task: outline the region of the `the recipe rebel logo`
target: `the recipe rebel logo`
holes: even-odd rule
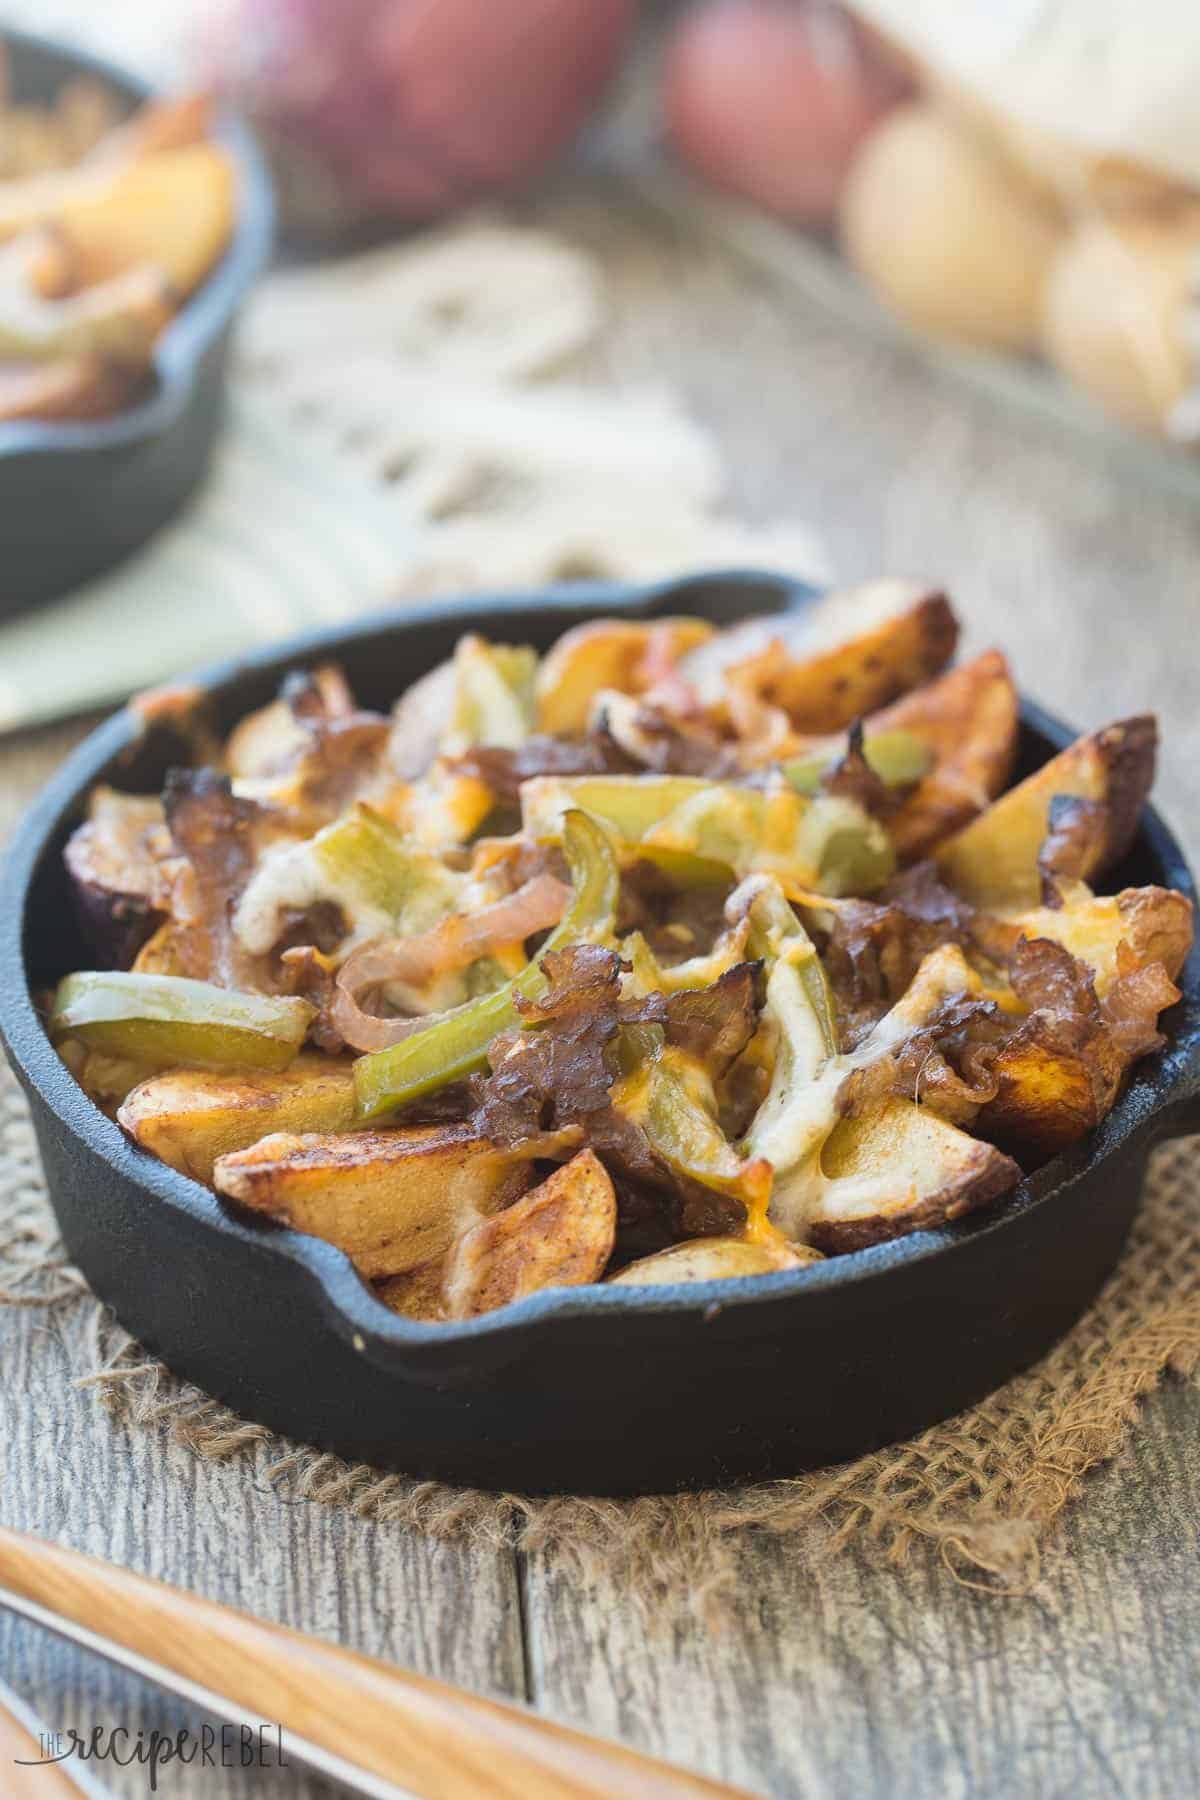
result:
[[[49,1766],[75,1759],[84,1764],[108,1764],[123,1768],[140,1765],[146,1769],[150,1792],[157,1792],[159,1771],[172,1764],[212,1769],[292,1767],[284,1748],[282,1727],[279,1723],[259,1722],[181,1728],[172,1733],[129,1729],[123,1726],[94,1725],[85,1731],[72,1728],[38,1733],[39,1757],[13,1759],[23,1767]]]

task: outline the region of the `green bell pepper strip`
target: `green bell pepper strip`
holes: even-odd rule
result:
[[[519,1022],[515,996],[535,997],[546,983],[540,962],[547,952],[581,942],[603,941],[613,933],[619,890],[619,874],[615,856],[603,829],[583,813],[572,810],[564,819],[563,844],[574,887],[573,899],[536,960],[498,990],[470,1002],[389,1047],[360,1057],[353,1066],[359,1120],[376,1119],[483,1067],[489,1045],[496,1036]]]
[[[913,786],[927,773],[934,759],[929,747],[913,733],[901,728],[877,733],[864,739],[863,755],[871,771],[889,787]],[[813,755],[789,760],[780,764],[784,776],[796,791],[808,797],[820,792],[821,777],[836,764],[843,753],[842,747],[838,746]]]
[[[311,841],[311,855],[332,897],[340,899],[352,910],[361,903],[390,916],[398,934],[415,934],[427,929],[455,911],[464,879],[431,852],[411,847],[391,821],[361,802],[349,812],[317,833]]]
[[[750,906],[747,948],[750,955],[766,962],[770,976],[780,964],[785,965],[810,1010],[823,1043],[825,1057],[833,1057],[838,1053],[839,1037],[834,997],[815,945],[776,880],[763,880]]]
[[[534,724],[534,688],[538,659],[532,647],[491,644],[471,633],[460,640],[454,656],[455,690],[447,726],[440,745],[444,752],[456,754],[475,744],[516,748],[527,739]]]
[[[883,826],[850,799],[835,795],[802,796],[785,780],[763,789],[686,777],[616,776],[571,778],[539,777],[522,784],[523,830],[534,838],[554,838],[566,808],[580,807],[618,835],[626,854],[655,861],[684,886],[713,880],[719,867],[738,876],[767,869],[800,884],[836,894],[869,892],[883,884],[895,867],[894,849]]]
[[[49,1021],[50,1035],[56,1040],[72,1037],[90,1048],[162,1068],[177,1065],[279,1069],[290,1063],[303,1043],[315,1010],[305,999],[238,992],[188,978],[118,971],[73,973],[59,983]]]
[[[627,842],[636,842],[684,802],[708,793],[714,784],[700,777],[602,775],[574,777],[535,777],[521,784],[522,827],[526,834],[535,838],[558,837],[563,814],[570,808],[580,808],[596,818]]]
[[[771,1188],[771,1169],[760,1159],[745,1160],[725,1137],[718,1124],[711,1081],[693,1058],[666,1044],[661,1026],[641,1025],[626,1028],[617,1040],[616,1055],[620,1075],[611,1092],[615,1111],[639,1126],[657,1157],[672,1173],[740,1202],[756,1230],[765,1216]]]

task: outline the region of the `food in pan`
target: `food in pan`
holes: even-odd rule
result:
[[[67,84],[51,106],[15,105],[0,98],[0,421],[104,419],[131,406],[147,389],[157,342],[183,303],[221,256],[233,231],[235,181],[228,154],[210,138],[211,109],[204,95],[150,101],[126,120],[103,86],[89,79]]]
[[[49,1030],[79,1081],[139,1145],[229,1201],[340,1246],[389,1307],[416,1320],[468,1319],[552,1286],[691,1282],[785,1271],[952,1220],[989,1203],[1105,1117],[1136,1059],[1154,1051],[1193,934],[1189,899],[1162,887],[1103,889],[1132,842],[1155,767],[1155,721],[1136,716],[1091,733],[1016,781],[1018,701],[1003,655],[993,650],[953,668],[957,623],[944,595],[880,581],[802,613],[716,630],[697,619],[597,620],[567,632],[546,654],[469,635],[385,715],[360,708],[336,666],[300,671],[195,767],[172,770],[158,798],[98,789],[65,854],[96,967],[66,976],[49,1005]]]

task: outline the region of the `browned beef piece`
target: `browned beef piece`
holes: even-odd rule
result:
[[[162,796],[166,823],[178,855],[172,867],[170,913],[177,926],[177,952],[191,974],[231,987],[270,989],[278,984],[267,958],[248,956],[237,943],[232,924],[234,911],[264,849],[288,833],[284,822],[269,808],[233,794],[229,778],[211,769],[174,769],[168,772]]]
[[[620,997],[621,961],[614,953],[597,946],[578,946],[549,954],[543,963],[550,985],[538,1000],[519,999],[523,1028],[496,1041],[490,1053],[491,1073],[475,1081],[475,1128],[499,1143],[515,1144],[574,1125],[604,1162],[617,1185],[621,1240],[664,1243],[738,1228],[744,1215],[740,1203],[675,1174],[662,1162],[640,1126],[612,1104],[611,1089],[618,1072],[613,1051],[618,1033],[628,1026],[653,1024],[716,1073],[724,1073],[758,1026],[759,965],[744,965],[731,970],[702,995],[652,995],[624,1002]]]
[[[897,876],[873,899],[841,902],[832,916],[833,925],[819,946],[836,999],[844,1046],[852,1049],[907,989],[923,957],[943,943],[965,944],[969,937],[971,909],[939,881],[932,864],[925,861]]]
[[[681,888],[656,863],[642,859],[623,871],[617,929],[620,934],[640,929],[659,962],[666,967],[710,951],[727,924],[724,909],[728,891],[724,886],[710,885]]]
[[[474,746],[453,761],[456,770],[479,778],[492,790],[498,804],[516,806],[521,782],[539,776],[573,777],[592,774],[637,772],[639,766],[622,753],[611,740],[599,734],[579,739],[535,734],[517,748]]]

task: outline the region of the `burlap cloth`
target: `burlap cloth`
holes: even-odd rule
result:
[[[797,1536],[798,1554],[825,1556],[853,1541],[886,1563],[900,1564],[920,1539],[937,1546],[950,1577],[996,1594],[1026,1593],[1038,1579],[1042,1548],[1090,1469],[1112,1457],[1137,1424],[1138,1400],[1169,1373],[1188,1377],[1200,1363],[1200,1139],[1182,1140],[1155,1153],[1141,1212],[1126,1252],[1093,1308],[1046,1358],[981,1404],[908,1442],[850,1463],[789,1480],[731,1490],[627,1501],[492,1495],[382,1473],[279,1438],[176,1379],[125,1334],[66,1260],[50,1208],[24,1098],[0,1061],[0,1304],[52,1310],[79,1382],[90,1387],[124,1429],[160,1432],[205,1458],[244,1458],[248,1480],[285,1483],[291,1495],[427,1534],[559,1553],[583,1580],[601,1564],[620,1575],[624,1591],[652,1611],[664,1598],[680,1596],[712,1617],[733,1577],[732,1535],[749,1529]]]

